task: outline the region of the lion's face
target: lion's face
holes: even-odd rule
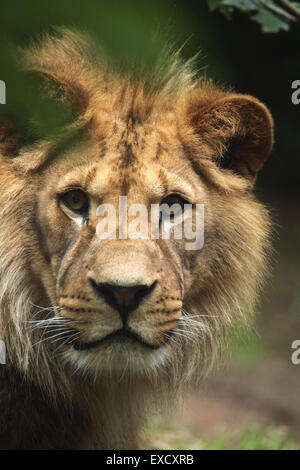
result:
[[[2,222],[0,229],[1,275],[1,309],[14,324],[18,343],[17,356],[19,361],[26,341],[29,359],[34,365],[39,352],[33,339],[50,344],[43,357],[46,364],[52,347],[77,370],[105,371],[123,373],[128,365],[132,372],[147,374],[163,370],[166,379],[180,384],[201,369],[206,369],[232,323],[246,318],[252,311],[265,270],[265,255],[270,227],[268,214],[262,205],[256,202],[251,192],[257,174],[271,150],[273,141],[272,118],[264,105],[254,98],[225,91],[205,82],[195,82],[187,65],[173,64],[174,77],[168,74],[151,88],[134,76],[121,77],[114,72],[104,73],[99,64],[89,63],[91,55],[84,52],[86,45],[68,32],[62,41],[53,39],[28,52],[29,68],[44,76],[66,92],[78,111],[75,122],[66,131],[78,131],[79,136],[68,147],[41,141],[32,147],[26,147],[7,125],[0,125],[0,169],[5,178],[0,179]],[[152,236],[152,205],[165,207],[166,213],[174,204],[180,211],[169,215],[170,237],[163,237],[165,219],[158,217],[158,231]],[[192,207],[187,217],[191,222],[192,231],[205,239],[194,249],[186,249],[195,239],[183,227],[181,236],[175,236],[179,218],[186,215],[185,205]],[[102,236],[106,229],[106,213],[99,210],[113,207],[115,218],[115,234],[109,225],[107,238]],[[37,327],[24,333],[23,316],[30,317],[33,308]],[[125,233],[134,221],[138,232],[136,219],[140,220],[141,237],[132,237]],[[204,207],[198,227],[197,205]],[[127,212],[119,205],[126,198]],[[29,312],[24,314],[24,298]]]
[[[160,363],[168,357],[174,340],[181,335],[180,320],[183,314],[183,303],[192,286],[193,268],[201,254],[201,250],[186,250],[186,241],[183,234],[182,239],[162,239],[161,232],[157,238],[151,238],[150,223],[151,205],[165,203],[166,210],[174,204],[184,209],[184,204],[205,204],[207,210],[209,203],[206,186],[185,159],[179,140],[174,135],[172,127],[167,128],[148,126],[139,126],[124,139],[125,124],[119,123],[106,130],[109,147],[101,156],[102,145],[90,142],[70,152],[49,166],[40,179],[36,218],[36,224],[39,228],[41,247],[48,266],[47,273],[44,277],[44,285],[58,318],[65,319],[69,328],[70,341],[64,348],[71,360],[98,362],[98,367],[106,363],[124,366],[130,359],[138,367]],[[101,219],[96,211],[100,205],[109,204],[115,209],[118,230],[120,209],[119,196],[127,196],[127,210],[134,204],[141,204],[149,210],[149,217],[145,224],[150,235],[145,239],[120,238],[118,231],[116,238],[101,239],[97,228]],[[205,277],[205,257],[202,263],[203,274],[199,286]],[[170,225],[174,224],[178,216],[171,214]],[[135,217],[128,216],[127,228]]]

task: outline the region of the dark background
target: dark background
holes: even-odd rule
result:
[[[75,26],[91,31],[104,46],[112,58],[121,60],[141,57],[150,65],[168,39],[177,47],[185,43],[181,54],[188,59],[201,50],[198,62],[201,72],[221,83],[231,85],[238,91],[254,95],[264,102],[272,112],[275,123],[275,149],[258,178],[256,191],[260,199],[270,206],[277,229],[274,242],[275,252],[273,274],[261,307],[256,330],[248,341],[236,340],[233,345],[233,359],[228,371],[220,373],[208,382],[208,389],[190,397],[182,418],[177,418],[177,424],[194,429],[198,437],[205,433],[214,435],[217,423],[223,423],[227,432],[243,426],[250,421],[262,426],[274,425],[284,426],[285,431],[300,442],[300,367],[291,363],[291,342],[300,338],[300,292],[299,288],[300,262],[300,141],[299,137],[300,107],[291,103],[291,83],[300,78],[300,24],[292,26],[290,31],[277,34],[263,34],[258,26],[245,15],[235,14],[230,22],[218,13],[209,13],[205,0],[163,1],[94,0],[79,1],[55,0],[50,2],[2,0],[0,8],[0,78],[7,83],[7,104],[5,109],[19,115],[21,120],[33,118],[41,123],[45,118],[44,106],[37,96],[37,91],[14,67],[15,52],[9,44],[26,45],[30,39],[56,25]],[[53,117],[52,124],[59,125],[60,121]],[[42,132],[48,126],[41,126]]]

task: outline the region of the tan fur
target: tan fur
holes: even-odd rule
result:
[[[256,98],[225,91],[206,81],[196,79],[190,63],[183,64],[175,53],[164,67],[157,67],[150,78],[116,72],[78,33],[61,30],[57,37],[47,38],[34,45],[25,53],[26,67],[43,76],[53,93],[60,88],[60,98],[74,105],[78,117],[70,129],[63,131],[70,143],[61,149],[57,142],[40,142],[30,147],[23,146],[19,135],[14,137],[8,124],[1,126],[0,155],[0,272],[0,336],[7,345],[8,363],[0,368],[0,448],[79,448],[130,449],[138,447],[141,428],[150,414],[174,404],[188,384],[198,382],[219,357],[231,326],[249,323],[266,270],[266,255],[269,245],[270,223],[267,210],[256,201],[251,191],[258,171],[269,154],[273,143],[272,119],[267,109]],[[94,211],[101,202],[117,205],[119,195],[127,195],[129,204],[142,203],[148,207],[172,193],[182,193],[190,202],[205,204],[205,241],[201,251],[184,250],[184,240],[99,240],[96,234],[97,218]],[[104,283],[116,283],[120,285],[155,284],[155,290],[130,315],[128,321],[132,331],[155,349],[150,349],[133,340],[123,344],[108,342],[87,351],[80,351],[51,336],[60,332],[61,325],[74,327],[78,344],[96,341],[120,327],[120,315],[93,291],[89,278]],[[90,219],[81,227],[72,214],[58,204],[57,195],[67,187],[82,187],[91,199]],[[59,325],[50,319],[59,317],[63,320]],[[175,331],[167,342],[167,331]]]

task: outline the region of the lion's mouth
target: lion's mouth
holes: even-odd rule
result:
[[[157,349],[162,345],[155,345],[147,342],[136,333],[128,330],[128,329],[123,328],[113,332],[98,340],[95,340],[88,342],[83,343],[79,342],[73,342],[72,345],[76,350],[81,351],[93,349],[99,346],[104,343],[110,342],[114,342],[120,344],[124,344],[130,341],[136,342],[145,347],[149,349]],[[164,344],[170,339],[172,332],[171,334],[171,330],[166,337]]]

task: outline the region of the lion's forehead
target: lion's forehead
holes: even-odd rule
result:
[[[133,194],[137,197],[148,196],[154,199],[165,195],[169,190],[173,190],[180,184],[185,184],[188,191],[192,192],[191,178],[189,174],[189,186],[185,175],[188,168],[188,162],[185,158],[179,139],[174,139],[174,129],[170,130],[170,126],[155,127],[151,125],[144,125],[126,126],[122,123],[116,123],[112,122],[108,129],[99,136],[98,140],[93,137],[88,143],[67,155],[65,159],[60,160],[57,167],[60,171],[61,177],[59,184],[63,189],[63,186],[81,185],[93,194],[102,197],[112,194],[125,195]],[[54,177],[54,186],[57,187],[57,177]]]

